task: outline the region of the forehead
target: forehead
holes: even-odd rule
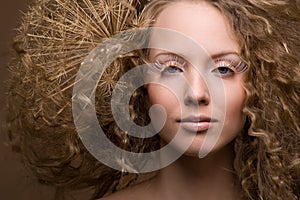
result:
[[[238,43],[231,28],[230,29],[229,23],[226,18],[217,8],[210,4],[204,1],[194,2],[183,1],[171,3],[159,14],[154,25],[155,27],[164,28],[170,29],[178,32],[194,40],[211,55],[220,53],[225,52],[234,52],[239,53],[240,48]]]

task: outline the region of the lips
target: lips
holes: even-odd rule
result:
[[[186,129],[188,131],[196,133],[207,131],[213,124],[217,122],[217,120],[209,118],[210,117],[202,116],[198,116],[200,117],[194,116],[189,116],[191,117],[187,117],[180,120],[178,120],[178,122],[182,128]]]

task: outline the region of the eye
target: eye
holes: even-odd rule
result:
[[[160,71],[161,73],[166,75],[171,74],[175,74],[184,72],[185,64],[186,66],[186,61],[178,56],[173,54],[163,55],[165,54],[157,56],[157,59],[154,64],[154,67]]]
[[[241,62],[236,62],[239,64],[234,64],[236,63],[235,61],[225,60],[216,60],[215,63],[216,64],[214,69],[211,71],[216,75],[222,77],[226,77],[233,76],[234,74],[239,72],[238,68],[239,68]]]
[[[163,73],[171,73],[169,74],[179,73],[183,72],[183,71],[182,67],[175,64],[176,63],[171,63],[173,64],[171,65],[166,64],[164,68]]]
[[[219,67],[213,70],[214,72],[219,74],[222,75],[226,75],[234,73],[234,72],[231,68],[225,67]]]

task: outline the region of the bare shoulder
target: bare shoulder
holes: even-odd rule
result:
[[[151,186],[151,181],[146,181],[135,186],[127,188],[112,194],[97,200],[148,200],[153,199],[153,189]]]

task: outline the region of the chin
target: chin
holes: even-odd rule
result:
[[[223,142],[219,140],[216,144],[212,145],[214,146],[212,147],[208,145],[208,148],[201,148],[203,144],[203,139],[197,138],[195,140],[185,152],[183,155],[189,156],[192,157],[204,158],[204,157],[218,153],[223,153],[220,151],[226,151],[226,149],[230,150],[231,148],[233,151],[233,146],[234,142],[232,140],[231,142],[229,141],[228,143],[223,141]],[[201,150],[201,154],[199,154],[200,148]]]

